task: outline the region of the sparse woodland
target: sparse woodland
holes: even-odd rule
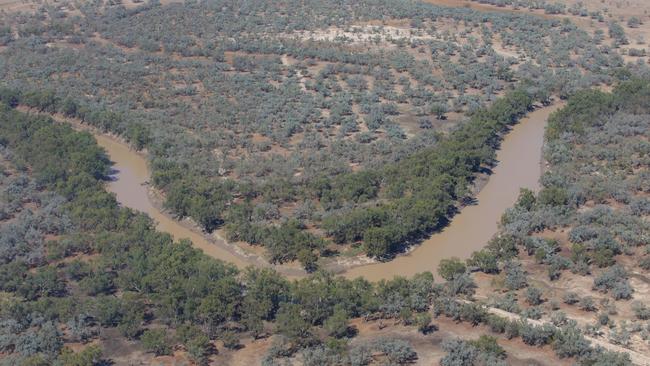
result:
[[[137,353],[146,362],[176,356],[198,365],[225,364],[255,346],[262,365],[331,365],[410,364],[421,358],[422,340],[442,350],[441,365],[505,365],[533,358],[515,352],[544,352],[549,361],[586,365],[631,365],[630,356],[591,343],[594,338],[644,355],[650,352],[649,242],[650,238],[650,75],[644,62],[625,63],[616,48],[629,42],[619,22],[608,22],[609,34],[588,33],[569,21],[526,14],[443,7],[407,0],[245,2],[215,1],[162,4],[154,0],[145,3],[73,2],[43,5],[34,13],[0,13],[0,297],[0,365],[103,365]],[[323,261],[353,252],[386,261],[445,226],[470,194],[476,175],[491,171],[503,135],[537,104],[548,104],[553,96],[567,102],[549,121],[544,146],[545,166],[540,193],[523,190],[516,204],[502,216],[498,235],[468,260],[443,260],[437,272],[377,282],[337,277],[319,268]],[[179,218],[190,217],[206,231],[224,230],[230,240],[263,246],[268,260],[275,264],[299,261],[312,274],[292,282],[271,269],[237,269],[159,231],[148,216],[123,207],[105,190],[111,163],[91,134],[54,121],[46,114],[61,114],[121,137],[150,158],[153,186],[165,196],[164,207]],[[543,1],[479,1],[485,4],[543,10],[548,14],[571,14],[604,23],[603,14]],[[387,325],[411,335],[409,339],[379,333]],[[458,337],[464,327],[472,327],[472,337]],[[500,316],[490,309],[502,310],[514,317]],[[18,111],[26,106],[38,114]],[[633,19],[624,26],[640,26]]]
[[[326,1],[250,2],[243,6],[221,1],[162,5],[154,1],[133,7],[97,2],[42,7],[36,15],[14,14],[4,17],[17,33],[5,32],[0,72],[7,87],[23,92],[22,103],[49,112],[59,112],[127,138],[135,148],[148,150],[154,174],[152,184],[165,194],[165,206],[178,217],[191,217],[208,232],[224,227],[230,240],[263,245],[272,264],[300,260],[307,269],[317,266],[318,258],[353,250],[385,261],[445,225],[460,200],[467,198],[474,173],[490,169],[500,134],[521,115],[522,110],[482,112],[518,86],[517,97],[533,98],[520,106],[547,101],[553,93],[564,97],[577,90],[617,79],[615,71],[625,64],[614,47],[568,22],[527,15],[448,8],[403,0],[344,3]],[[470,130],[488,118],[493,118],[482,132]],[[440,174],[448,165],[459,165],[449,174]],[[404,225],[394,223],[405,216]]]

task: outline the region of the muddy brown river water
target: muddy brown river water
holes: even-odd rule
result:
[[[114,163],[113,168],[116,172],[113,176],[114,180],[107,185],[107,189],[115,194],[118,201],[125,206],[148,214],[157,224],[157,229],[170,234],[176,239],[186,238],[192,241],[194,247],[201,249],[207,255],[230,262],[241,268],[248,264],[245,259],[210,241],[205,236],[167,215],[155,206],[149,196],[147,183],[150,178],[150,171],[145,158],[133,150],[126,144],[108,136],[97,133],[93,133],[99,145],[105,149],[110,159]]]
[[[544,130],[548,116],[560,106],[554,105],[535,110],[522,120],[507,134],[497,155],[498,164],[486,184],[476,197],[477,203],[462,209],[442,232],[433,235],[410,252],[389,262],[364,265],[352,268],[343,274],[347,277],[355,277],[362,276],[372,281],[390,278],[396,275],[409,276],[419,272],[430,271],[435,273],[440,259],[452,257],[467,258],[475,251],[483,247],[497,231],[497,223],[505,210],[514,204],[521,187],[538,190],[541,171],[541,158]],[[151,178],[145,157],[132,150],[125,144],[110,137],[95,133],[98,144],[104,148],[113,162],[116,173],[113,181],[108,184],[107,189],[115,194],[119,202],[125,206],[146,213],[156,221],[158,230],[170,233],[176,239],[187,238],[191,240],[194,246],[202,250],[209,256],[227,261],[241,268],[253,262],[229,249],[227,245],[206,237],[195,229],[174,219],[160,210],[150,199],[146,182]]]
[[[416,247],[409,253],[388,262],[373,264],[354,268],[344,273],[348,277],[362,276],[370,280],[388,279],[397,275],[408,276],[425,271],[436,273],[440,259],[455,257],[466,259],[475,251],[481,249],[497,231],[500,218],[505,211],[515,203],[521,187],[538,191],[541,172],[543,137],[547,119],[552,112],[558,109],[561,105],[554,105],[535,110],[522,119],[506,136],[497,155],[498,163],[488,181],[476,197],[476,204],[464,207],[440,233],[436,233]]]

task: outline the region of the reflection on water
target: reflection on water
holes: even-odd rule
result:
[[[418,272],[431,271],[435,273],[440,260],[454,256],[463,259],[469,257],[471,253],[483,247],[497,231],[497,223],[505,210],[514,204],[521,187],[537,190],[540,173],[540,165],[544,130],[548,116],[561,106],[556,105],[536,110],[531,113],[512,129],[505,139],[497,155],[498,164],[486,185],[476,197],[476,204],[464,208],[441,233],[435,234],[408,254],[397,258],[390,262],[367,265],[354,268],[343,274],[348,277],[362,276],[370,280],[377,280],[391,278],[396,275],[410,276]],[[146,160],[126,145],[103,135],[95,134],[97,141],[107,152],[110,158],[115,164],[115,179],[108,183],[108,189],[116,195],[119,202],[125,206],[146,213],[158,223],[157,228],[162,231],[170,233],[175,239],[188,238],[193,242],[194,246],[203,250],[207,255],[230,262],[241,268],[247,264],[246,260],[211,242],[203,236],[164,214],[153,205],[148,196],[146,183],[150,176]]]

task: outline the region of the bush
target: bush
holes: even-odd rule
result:
[[[448,281],[452,280],[458,276],[466,272],[466,268],[464,264],[457,258],[454,257],[449,259],[442,259],[438,266],[438,274],[443,278]]]
[[[211,344],[209,339],[206,335],[202,333],[197,333],[194,337],[187,339],[184,343],[190,358],[200,366],[207,365],[209,360],[208,361],[208,356],[210,352]]]
[[[529,308],[524,310],[521,314],[523,317],[536,320],[542,319],[541,318],[544,313],[540,306],[533,306]]]
[[[414,360],[417,358],[417,354],[410,344],[406,341],[398,339],[387,339],[386,338],[375,341],[373,348],[385,355],[391,364],[403,364]]]
[[[440,361],[440,366],[450,366],[473,365],[474,361],[478,355],[478,351],[475,347],[468,343],[458,339],[443,340],[442,347],[447,353]]]
[[[488,353],[498,358],[505,358],[506,354],[505,350],[499,345],[496,338],[492,336],[486,335],[481,335],[478,339],[467,342],[472,345],[482,352]]]
[[[422,334],[426,334],[430,332],[432,328],[431,323],[432,319],[431,315],[427,312],[423,312],[425,313],[420,313],[415,316],[415,324],[418,328],[418,329]]]
[[[481,250],[473,252],[471,256],[467,261],[467,265],[471,267],[476,267],[479,271],[490,274],[499,272],[498,261],[497,256],[493,253],[486,249]]]
[[[68,366],[92,366],[100,364],[102,356],[102,351],[100,347],[96,345],[91,345],[76,353],[67,347],[63,349],[60,355],[57,360],[57,365]]]
[[[637,319],[642,320],[649,320],[650,318],[650,307],[647,306],[643,303],[639,301],[634,301],[632,304],[632,309]]]
[[[556,311],[552,313],[550,317],[551,323],[558,327],[562,326],[567,324],[568,320],[567,314],[562,311]]]
[[[517,290],[527,286],[528,282],[525,272],[520,264],[514,261],[510,261],[505,264],[504,268],[505,276],[505,283],[506,287],[510,290]]]
[[[503,333],[505,332],[508,321],[508,320],[499,316],[492,314],[488,314],[488,315],[485,321],[488,326],[489,326],[491,331],[497,333]]]
[[[327,332],[329,336],[340,338],[344,337],[349,335],[348,316],[347,311],[339,304],[337,304],[334,309],[333,314],[327,319],[325,321],[323,325]]]
[[[152,352],[157,356],[167,355],[171,354],[171,348],[166,337],[166,329],[151,329],[143,332],[140,340],[143,346],[147,351]]]
[[[510,339],[517,337],[520,335],[522,326],[521,322],[517,321],[508,321],[506,325],[505,332],[507,338]]]
[[[621,299],[627,299],[631,298],[633,290],[627,281],[627,273],[623,267],[619,265],[615,265],[594,278],[594,284],[593,288],[602,292],[606,292],[611,291],[611,294],[616,300]]]
[[[560,358],[577,357],[581,357],[588,354],[590,351],[590,346],[588,341],[583,336],[580,330],[573,326],[571,327],[564,327],[555,333],[552,346],[555,352]]]
[[[549,324],[545,324],[542,326],[536,326],[526,323],[521,326],[520,333],[523,342],[528,345],[535,346],[541,346],[546,345],[550,343],[555,333],[555,327]]]
[[[566,292],[563,296],[563,302],[567,304],[572,305],[578,303],[580,300],[580,298],[578,294],[574,292]]]
[[[528,287],[525,292],[526,300],[529,304],[535,306],[540,304],[543,302],[542,295],[542,291],[539,289],[535,287]]]
[[[221,339],[225,347],[229,349],[235,350],[240,348],[241,347],[240,340],[240,336],[235,332],[231,330],[227,330],[223,332],[222,333],[219,338]]]
[[[595,311],[597,310],[594,299],[590,296],[586,296],[579,300],[578,306],[581,310],[588,311]]]

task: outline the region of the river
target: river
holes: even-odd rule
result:
[[[391,278],[397,275],[407,276],[426,271],[437,273],[437,267],[441,259],[456,257],[463,259],[469,258],[473,252],[481,249],[498,230],[498,223],[503,213],[516,202],[521,188],[527,188],[535,191],[539,190],[539,180],[541,173],[543,138],[547,119],[552,112],[561,106],[557,104],[538,109],[530,113],[517,124],[505,137],[497,154],[498,163],[488,181],[476,197],[476,204],[464,207],[452,220],[450,224],[440,232],[433,235],[407,254],[398,257],[391,261],[357,267],[346,272],[345,276],[350,278],[360,276],[372,281]]]
[[[541,159],[544,131],[548,116],[561,105],[555,105],[535,110],[522,119],[506,136],[497,155],[498,163],[488,181],[476,197],[477,204],[463,208],[443,231],[435,234],[407,254],[399,256],[390,262],[363,265],[349,269],[344,275],[350,278],[361,276],[373,281],[391,278],[396,275],[409,276],[419,272],[430,271],[435,273],[440,260],[448,257],[468,258],[472,252],[481,249],[497,231],[497,224],[504,211],[515,203],[521,187],[538,190],[541,171]],[[158,230],[170,233],[175,239],[188,238],[198,248],[208,255],[232,263],[241,268],[249,264],[260,265],[260,261],[247,258],[233,252],[233,248],[215,238],[209,239],[186,223],[179,222],[163,212],[151,201],[147,185],[150,175],[146,159],[119,140],[94,132],[99,145],[103,147],[114,164],[115,174],[107,188],[116,195],[118,201],[125,206],[146,213],[156,221]]]
[[[186,238],[192,241],[194,247],[201,249],[207,255],[230,262],[241,268],[245,267],[248,263],[241,257],[207,239],[204,235],[174,219],[157,208],[153,203],[148,194],[148,182],[150,178],[150,171],[145,158],[130,148],[127,144],[112,137],[92,131],[99,145],[105,149],[110,159],[114,163],[113,167],[114,171],[113,180],[108,183],[107,189],[115,194],[118,201],[125,206],[148,214],[157,224],[157,229],[170,234],[176,239]]]

